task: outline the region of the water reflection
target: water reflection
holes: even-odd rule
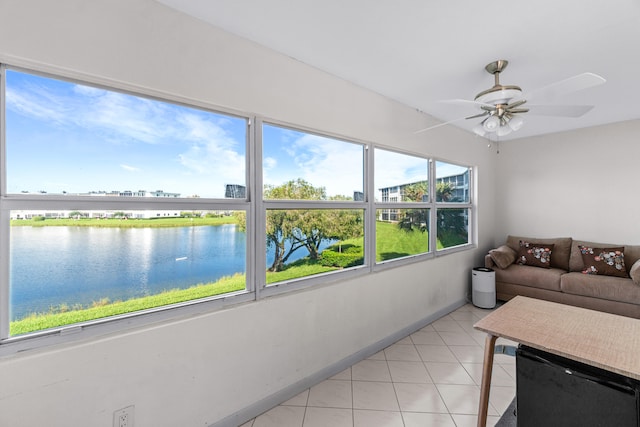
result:
[[[10,271],[11,319],[18,319],[33,311],[45,312],[64,303],[71,307],[75,304],[87,305],[105,298],[115,301],[157,293],[167,289],[184,288],[200,283],[213,282],[224,276],[246,272],[246,243],[245,234],[237,230],[235,225],[155,228],[40,227],[11,227],[11,267]]]

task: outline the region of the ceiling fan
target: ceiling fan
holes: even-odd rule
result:
[[[471,130],[478,135],[483,137],[493,134],[504,136],[521,128],[524,123],[522,114],[563,117],[580,117],[592,109],[592,105],[571,105],[527,104],[534,99],[539,99],[551,102],[567,94],[603,84],[606,80],[600,76],[592,73],[583,73],[551,84],[524,94],[521,88],[515,85],[502,85],[499,80],[500,74],[509,65],[507,60],[497,60],[486,65],[485,70],[490,74],[494,75],[495,82],[494,86],[477,94],[473,100],[457,99],[445,100],[440,102],[458,105],[478,107],[481,112],[474,115],[457,118],[416,132],[420,133],[438,127],[462,120],[483,119]]]

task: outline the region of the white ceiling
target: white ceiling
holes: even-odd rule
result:
[[[159,2],[320,69],[424,112],[444,122],[478,113],[477,106],[463,107],[438,102],[449,99],[473,99],[478,92],[493,86],[493,77],[484,70],[485,65],[497,59],[507,59],[510,65],[500,77],[501,83],[518,85],[526,92],[584,72],[596,73],[608,80],[605,84],[569,95],[554,103],[595,105],[594,109],[580,118],[565,118],[524,115],[524,127],[501,139],[513,139],[640,118],[640,0],[484,0],[176,0],[158,0]],[[453,125],[470,130],[479,120],[460,120]]]

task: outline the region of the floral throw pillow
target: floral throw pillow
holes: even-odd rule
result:
[[[597,248],[579,245],[578,247],[581,253],[585,269],[581,272],[586,274],[607,275],[627,278],[629,277],[626,270],[624,260],[624,247],[606,248]]]
[[[551,255],[554,248],[554,244],[526,242],[521,240],[519,243],[519,249],[516,262],[521,265],[525,265],[546,268],[550,268]]]

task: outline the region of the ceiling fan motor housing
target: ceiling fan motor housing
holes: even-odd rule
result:
[[[505,69],[508,64],[508,60],[498,60],[486,65],[485,70],[495,76],[495,85],[491,88],[481,92],[475,97],[475,101],[495,105],[504,105],[508,104],[510,100],[522,95],[522,91],[519,86],[511,85],[501,85],[499,81],[499,74]]]

